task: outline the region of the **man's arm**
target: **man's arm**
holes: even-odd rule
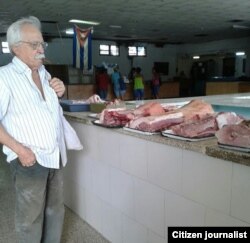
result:
[[[31,150],[23,145],[17,141],[11,136],[10,136],[4,128],[0,122],[0,143],[7,146],[8,147],[17,154],[20,161],[23,166],[32,166],[36,160],[35,155]]]

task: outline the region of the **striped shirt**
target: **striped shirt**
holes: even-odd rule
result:
[[[60,116],[62,112],[55,92],[50,86],[48,81],[51,77],[49,73],[46,71],[44,66],[41,66],[38,71],[41,81],[45,99],[43,98],[41,93],[33,81],[31,70],[26,64],[16,57],[14,57],[11,63],[0,68],[0,120],[2,125],[9,134],[19,142],[33,151],[36,157],[37,162],[41,165],[48,168],[59,168],[60,149],[65,155],[65,146],[63,136]],[[3,151],[7,156],[7,161],[9,162],[18,157],[17,154],[6,146],[3,146]],[[66,163],[66,159],[62,161],[65,166]]]

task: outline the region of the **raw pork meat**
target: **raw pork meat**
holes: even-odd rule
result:
[[[201,118],[200,117],[196,117],[190,120],[185,122],[178,125],[171,126],[171,130],[172,130],[174,134],[184,137],[193,138],[207,137],[208,136],[214,135],[218,128],[215,114],[210,114],[212,115],[208,115]]]
[[[197,116],[178,125],[172,126],[171,129],[172,130],[174,134],[181,136],[191,138],[198,137],[205,137],[209,136],[214,135],[216,131],[222,127],[222,126],[232,124],[236,124],[242,121],[242,118],[233,112],[222,112],[218,113],[215,113],[206,115],[202,117]]]
[[[216,119],[218,126],[219,129],[223,127],[225,125],[233,124],[237,124],[243,121],[245,119],[240,116],[239,116],[234,112],[220,112],[216,117]]]
[[[225,145],[237,146],[239,147],[250,148],[250,120],[245,120],[238,124],[236,124],[226,125],[216,132],[215,135],[217,137],[218,141],[218,143]]]
[[[131,120],[135,118],[135,117],[139,118],[140,117],[150,116],[154,116],[166,114],[160,103],[156,102],[149,102],[147,103],[142,105],[135,109],[126,110],[124,109],[106,109],[102,111],[100,118],[100,122],[105,125],[116,126],[123,126]]]
[[[196,100],[192,100],[187,104],[179,108],[178,108],[173,111],[167,112],[168,114],[171,113],[175,113],[182,112],[184,117],[185,121],[187,121],[196,117],[199,118],[200,118],[207,115],[208,114],[213,114],[214,112],[214,111],[211,105],[200,99],[194,99]]]
[[[133,120],[130,121],[126,126],[130,128],[136,129],[141,131],[150,132],[154,132],[161,131],[166,129],[172,125],[181,123],[184,119],[183,120],[183,115],[180,111],[179,113],[169,114],[162,115],[158,116],[149,116],[137,118]]]
[[[116,109],[104,109],[101,114],[100,119],[100,123],[110,126],[123,126],[132,119],[134,118],[134,115],[131,110],[127,110],[123,108],[118,108]]]
[[[165,114],[165,110],[164,109],[161,105],[160,103],[153,101],[154,102],[149,102],[140,106],[133,111],[134,115],[138,117],[150,116],[154,116],[161,115]]]

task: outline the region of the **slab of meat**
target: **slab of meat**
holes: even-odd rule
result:
[[[250,148],[250,120],[245,120],[238,124],[236,124],[226,125],[216,132],[215,135],[217,137],[218,141],[218,143],[226,145],[237,146],[239,147]]]
[[[182,123],[178,125],[171,126],[171,130],[172,130],[174,134],[184,137],[193,138],[207,137],[208,136],[214,135],[218,128],[216,120],[216,115],[214,114],[210,114],[212,115],[203,116],[202,118],[198,117],[194,117],[194,118],[188,121]]]
[[[244,119],[244,118],[238,115],[234,112],[220,112],[216,117],[216,119],[218,126],[219,129],[223,127],[225,125],[233,124],[237,124],[243,121]]]
[[[207,115],[208,114],[213,114],[214,112],[214,111],[211,105],[200,99],[194,99],[196,100],[192,100],[187,104],[181,107],[174,110],[166,113],[175,113],[182,112],[184,117],[185,121],[187,121],[196,117],[200,118]]]
[[[165,111],[161,105],[157,102],[149,102],[147,103],[142,105],[135,109],[131,109],[127,110],[125,108],[121,109],[106,109],[102,111],[100,118],[100,122],[105,125],[114,126],[123,126],[128,122],[136,117],[138,118],[141,117],[147,116],[160,115],[165,114]]]
[[[101,114],[100,117],[100,123],[110,126],[123,126],[132,119],[134,118],[134,115],[132,110],[127,110],[124,108],[119,108],[117,109],[104,109]]]
[[[164,109],[161,105],[161,104],[155,101],[151,102],[149,102],[138,107],[134,110],[134,114],[136,117],[153,116],[161,115],[165,114],[165,110]]]
[[[236,124],[242,121],[242,118],[235,113],[233,112],[222,112],[218,113],[208,114],[202,117],[197,116],[178,125],[172,126],[171,129],[172,130],[174,134],[181,136],[190,138],[194,138],[197,137],[197,138],[210,136],[216,134],[214,133],[222,127],[222,126],[230,124]]]
[[[182,112],[178,112],[180,113],[168,114],[157,116],[149,116],[137,118],[133,120],[132,120],[125,126],[127,127],[135,129],[146,132],[156,132],[164,130],[168,128],[172,125],[178,124],[184,121]]]

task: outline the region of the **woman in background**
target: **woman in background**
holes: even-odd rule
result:
[[[108,87],[110,80],[110,78],[108,74],[107,75],[107,70],[103,67],[102,67],[98,74],[96,78],[97,88],[98,93],[101,99],[106,100],[108,92]]]
[[[152,95],[154,99],[158,99],[159,97],[160,80],[160,75],[155,67],[153,67],[152,70],[152,76],[151,85]]]

